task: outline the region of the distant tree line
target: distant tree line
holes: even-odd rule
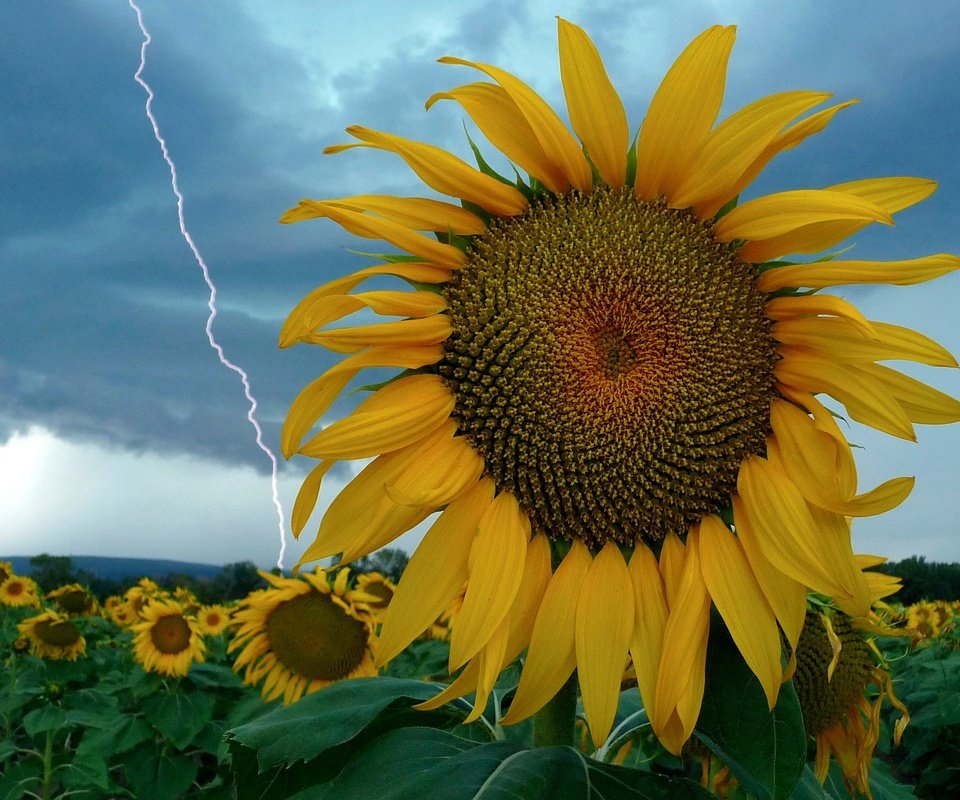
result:
[[[244,597],[251,591],[266,587],[266,583],[258,573],[256,565],[248,560],[225,565],[220,572],[211,578],[199,578],[190,574],[176,573],[148,576],[163,588],[170,590],[180,587],[188,588],[203,604],[219,603]],[[31,558],[31,576],[45,593],[67,584],[78,583],[86,587],[102,601],[108,596],[122,594],[137,583],[142,576],[132,576],[119,580],[101,577],[85,569],[75,568],[70,557],[41,554]]]
[[[889,599],[906,605],[910,605],[921,600],[950,600],[960,599],[960,563],[927,562],[924,556],[912,556],[898,562],[889,562],[876,568],[879,571],[902,578],[902,590]]]

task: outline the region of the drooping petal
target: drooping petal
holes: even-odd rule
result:
[[[489,696],[504,665],[510,620],[505,617],[494,631],[476,657],[479,663],[479,670],[474,708],[464,720],[465,725],[479,718],[485,709]]]
[[[850,368],[859,378],[873,381],[892,397],[900,406],[910,421],[922,424],[949,424],[960,420],[960,401],[942,392],[900,372],[880,364],[859,364]]]
[[[576,657],[581,695],[587,720],[593,740],[597,743],[605,741],[614,721],[620,694],[620,682],[634,630],[633,586],[627,566],[619,549],[613,542],[607,542],[593,561],[583,581],[577,606],[575,630]]]
[[[574,632],[577,606],[582,583],[592,560],[589,550],[576,538],[569,551],[557,569],[544,594],[531,635],[529,649],[516,693],[508,712],[501,722],[505,725],[517,723],[533,714],[554,697],[572,673],[576,663],[575,636]]]
[[[670,534],[663,541],[661,548],[659,563],[659,569],[664,581],[665,593],[668,607],[672,608],[675,603],[683,572],[686,554],[685,546],[676,534]]]
[[[530,536],[530,522],[511,492],[503,491],[494,499],[481,518],[471,550],[469,582],[462,607],[452,633],[450,649],[450,671],[460,667],[483,647],[506,616],[516,598],[525,563],[525,555]]]
[[[296,497],[291,515],[291,527],[294,537],[298,538],[315,507],[318,499],[322,481],[328,470],[337,462],[334,460],[325,460],[312,469],[302,484]]]
[[[409,560],[397,589],[386,611],[376,654],[376,664],[378,668],[394,658],[435,621],[459,591],[469,576],[467,565],[471,546],[481,518],[495,495],[491,479],[485,478],[447,506],[424,536]]]
[[[780,636],[775,616],[753,572],[741,544],[717,516],[708,515],[701,521],[699,542],[701,571],[707,590],[745,661],[761,683],[771,710],[776,703],[781,681],[781,653]]]
[[[520,110],[536,137],[545,153],[561,170],[573,187],[585,192],[592,188],[592,173],[579,145],[550,106],[526,84],[511,74],[495,66],[447,56],[439,59],[439,63],[463,65],[480,70],[499,83]]]
[[[646,546],[639,544],[635,549],[628,566],[632,580],[635,612],[634,635],[630,648],[642,701],[645,709],[653,709],[656,685],[668,608],[664,584],[655,556]]]
[[[713,26],[696,37],[681,54],[666,74],[651,102],[639,134],[637,149],[637,167],[635,190],[640,199],[653,200],[664,193],[671,200],[673,191],[688,175],[692,158],[701,148],[717,118],[724,94],[727,63],[735,40],[735,28]]]
[[[919,284],[942,276],[960,269],[960,257],[950,254],[938,254],[921,258],[889,262],[875,261],[828,261],[779,267],[765,271],[760,275],[757,285],[761,291],[770,292],[789,287],[805,287],[816,289],[834,286],[856,284],[888,284],[902,286]]]
[[[558,18],[559,51],[561,76],[572,126],[593,163],[606,183],[613,187],[622,186],[625,182],[629,141],[629,132],[626,114],[621,99],[609,79],[598,51],[587,35],[580,27]]]
[[[325,148],[325,153],[335,153],[354,147],[367,146],[392,152],[400,156],[425,183],[438,192],[474,203],[492,214],[500,216],[512,216],[526,210],[527,201],[519,191],[481,172],[455,156],[436,146],[407,139],[399,136],[354,125],[346,129],[349,134],[359,139],[363,143],[342,145]]]
[[[519,591],[508,618],[510,622],[509,635],[506,650],[505,663],[509,663],[528,647],[538,611],[552,577],[550,546],[549,540],[544,534],[535,534],[528,544],[524,571]]]

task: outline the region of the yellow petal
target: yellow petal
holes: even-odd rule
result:
[[[620,694],[620,683],[634,629],[633,587],[630,574],[618,547],[613,542],[607,542],[593,561],[583,581],[577,606],[575,632],[576,657],[582,702],[592,738],[596,744],[605,741],[614,721]]]
[[[574,540],[570,550],[564,558],[550,582],[543,597],[531,635],[529,649],[514,699],[501,724],[507,725],[519,722],[533,714],[554,697],[570,676],[576,664],[575,633],[576,609],[583,580],[592,561],[589,551],[579,540]]]
[[[749,561],[751,570],[755,576],[784,633],[791,650],[795,650],[805,619],[807,591],[805,585],[777,570],[763,554],[757,537],[763,534],[757,531],[751,524],[745,507],[741,498],[735,495],[733,499],[734,520],[739,540]]]
[[[406,291],[373,291],[353,295],[327,294],[316,298],[311,305],[303,310],[301,338],[309,338],[318,328],[363,308],[368,308],[382,316],[397,316],[415,318],[422,318],[436,314],[448,307],[442,295],[431,291],[410,292]]]
[[[288,458],[298,449],[303,437],[327,410],[347,383],[364,367],[392,367],[415,369],[439,361],[443,355],[443,348],[437,344],[423,347],[386,346],[374,347],[346,358],[304,388],[293,402],[284,422],[281,437],[281,444],[284,455]]]
[[[300,488],[296,497],[291,515],[291,526],[294,537],[298,538],[309,518],[312,514],[317,502],[322,481],[326,473],[336,461],[328,460],[320,463],[309,473]]]
[[[455,405],[455,398],[446,384],[438,375],[418,374],[398,379],[377,390],[350,415],[331,424],[301,447],[300,453],[317,458],[345,460],[370,457],[407,446],[420,440],[438,427],[449,416]]]
[[[873,381],[892,396],[912,422],[923,424],[949,424],[960,420],[960,401],[938,390],[888,367],[878,364],[860,364],[849,367],[859,378]]]
[[[463,207],[433,199],[413,197],[397,197],[389,195],[357,195],[320,201],[308,199],[301,200],[296,208],[292,208],[282,216],[280,222],[291,222],[326,216],[324,206],[332,205],[360,212],[368,211],[415,230],[464,235],[478,235],[486,232],[486,226],[482,220]]]
[[[464,669],[454,681],[435,696],[414,706],[418,710],[428,711],[436,709],[457,698],[476,691],[477,683],[481,670],[480,659],[474,659],[468,663]]]
[[[676,601],[671,607],[664,631],[663,646],[655,694],[655,702],[651,719],[654,730],[671,752],[679,753],[679,749],[691,734],[702,702],[706,649],[709,625],[710,600],[702,576],[697,541],[699,532],[695,527],[688,535],[686,555]],[[680,729],[665,741],[663,735],[674,712],[679,719]]]
[[[574,187],[585,192],[592,188],[592,173],[579,145],[556,114],[544,100],[527,85],[508,72],[494,66],[452,57],[439,58],[439,63],[464,65],[480,70],[499,83],[517,106],[531,128],[545,153],[560,169]]]
[[[493,498],[494,488],[492,481],[486,478],[477,482],[473,488],[451,502],[432,525],[414,551],[385,614],[376,656],[376,664],[378,668],[394,658],[435,621],[460,590],[469,575],[467,567],[470,548],[480,520]]]
[[[476,657],[479,663],[480,670],[478,676],[476,694],[473,711],[464,719],[465,725],[479,718],[486,706],[489,696],[504,665],[510,620],[505,617]]]
[[[540,605],[552,577],[550,545],[548,537],[537,533],[528,544],[523,576],[516,600],[508,618],[510,622],[509,635],[506,650],[505,663],[509,663],[529,646],[532,631]]]
[[[757,198],[738,206],[719,220],[715,227],[715,234],[720,241],[728,242],[736,239],[763,240],[783,235],[808,225],[839,220],[876,221],[893,224],[891,215],[877,204],[850,194],[825,190],[791,190]]]
[[[841,298],[822,294],[792,295],[776,297],[766,303],[764,314],[770,319],[777,321],[819,316],[838,317],[848,321],[857,327],[867,336],[876,336],[870,323],[856,307]]]
[[[706,587],[744,660],[761,683],[771,710],[776,703],[781,681],[781,650],[779,629],[772,609],[768,603],[740,543],[718,517],[710,515],[701,520],[699,541],[701,570]]]
[[[316,344],[320,344],[335,352],[350,353],[369,347],[380,346],[384,347],[397,346],[423,347],[440,343],[450,336],[452,329],[449,317],[443,314],[439,314],[421,319],[413,319],[362,326],[336,328],[317,333],[305,339]]]
[[[672,608],[676,600],[683,572],[685,559],[685,546],[675,534],[668,534],[663,541],[660,554],[659,569],[663,577],[668,607]]]
[[[635,613],[634,634],[630,649],[637,677],[639,689],[644,708],[649,710],[654,708],[655,690],[663,642],[664,630],[668,613],[666,593],[656,558],[646,546],[639,544],[635,549],[629,564],[629,569],[632,581]]]
[[[806,91],[793,91],[764,97],[737,111],[721,123],[708,137],[693,161],[686,177],[676,188],[670,200],[671,206],[681,208],[696,206],[700,218],[711,218],[721,206],[734,195],[737,181],[788,123],[804,112],[827,99],[829,94]]]
[[[452,633],[450,649],[450,671],[460,667],[486,644],[509,611],[517,595],[524,568],[526,548],[530,538],[530,522],[512,493],[503,490],[492,502],[479,522],[478,530],[471,549],[469,582],[462,607]]]
[[[746,263],[762,263],[788,254],[805,253],[817,253],[833,247],[864,228],[874,220],[867,219],[839,219],[801,225],[783,234],[760,240],[746,242],[739,250],[739,257]]]
[[[652,100],[641,128],[638,141],[635,191],[643,199],[652,200],[663,194],[670,200],[674,190],[688,175],[692,159],[704,143],[719,112],[724,92],[727,62],[735,40],[735,28],[714,26],[701,33],[691,42],[667,72]]]
[[[516,164],[543,183],[551,192],[560,193],[569,188],[569,182],[562,170],[544,151],[532,128],[510,95],[499,85],[483,82],[477,82],[458,87],[447,92],[435,93],[426,103],[428,110],[437,100],[448,99],[458,101],[490,143]]]
[[[789,287],[825,288],[831,286],[855,284],[889,284],[902,286],[923,283],[960,269],[960,257],[950,254],[938,254],[921,258],[891,262],[873,261],[829,261],[780,267],[764,271],[758,279],[758,287],[761,291],[770,292]]]
[[[934,193],[938,183],[929,179],[910,177],[883,177],[866,179],[832,185],[828,189],[832,191],[840,191],[860,197],[876,204],[893,214],[924,200]]]
[[[774,373],[778,381],[791,387],[812,393],[826,392],[844,404],[849,415],[854,419],[884,432],[912,441],[916,438],[909,418],[900,405],[878,381],[874,379],[859,367],[832,362],[826,359],[795,354],[784,345],[779,350],[783,358],[774,366]]]
[[[500,216],[510,216],[523,212],[527,207],[527,201],[519,191],[481,172],[455,156],[438,147],[360,126],[349,126],[346,132],[362,141],[363,145],[343,145],[325,148],[325,152],[333,153],[356,146],[368,146],[389,151],[399,155],[426,184],[440,193],[472,202],[492,214]]]
[[[558,18],[559,53],[561,76],[572,127],[582,143],[588,155],[607,184],[615,188],[625,183],[629,132],[626,115],[621,99],[609,79],[597,49],[587,35],[580,27]]]

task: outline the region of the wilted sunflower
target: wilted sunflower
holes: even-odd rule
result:
[[[14,575],[12,572],[7,574],[6,578],[0,582],[0,605],[4,605],[16,607],[38,607],[40,602],[37,584],[32,578]]]
[[[170,676],[186,676],[192,664],[204,661],[205,647],[197,622],[185,614],[182,605],[177,601],[155,599],[141,609],[142,620],[130,627],[134,633],[133,652],[137,661],[148,671]]]
[[[196,613],[196,619],[200,632],[205,635],[218,635],[224,631],[228,626],[230,622],[230,612],[225,606],[218,604],[200,606]]]
[[[71,616],[82,616],[95,614],[99,612],[99,604],[96,598],[89,590],[78,583],[74,583],[57,588],[47,593],[46,599],[53,602],[61,611]]]
[[[281,696],[285,705],[341,679],[377,675],[371,649],[373,626],[371,616],[352,602],[356,593],[347,590],[349,569],[340,569],[332,587],[326,574],[321,568],[314,573],[302,575],[303,579],[285,578],[261,571],[261,576],[271,584],[270,588],[253,592],[242,601],[232,617],[236,632],[227,652],[242,649],[234,664],[235,672],[245,668],[244,682],[253,686],[263,680],[261,691],[266,702]]]
[[[30,652],[35,656],[52,660],[67,660],[74,661],[86,652],[86,641],[79,629],[66,614],[51,610],[24,620],[18,624],[18,632],[29,641]]]
[[[895,262],[828,260],[796,265],[770,261],[787,253],[817,253],[931,195],[934,181],[905,177],[877,178],[777,193],[734,206],[740,193],[774,156],[822,130],[850,100],[802,117],[830,95],[805,90],[774,94],[748,105],[716,125],[735,28],[715,26],[696,37],[671,67],[651,102],[634,144],[621,102],[591,41],[579,27],[559,20],[560,71],[575,139],[554,111],[522,81],[497,67],[445,56],[440,62],[472,67],[492,78],[436,94],[427,101],[456,100],[490,142],[530,178],[511,181],[496,175],[478,155],[479,170],[435,146],[355,125],[346,130],[359,141],[327,148],[328,154],[364,146],[397,154],[432,189],[461,203],[377,195],[301,201],[281,221],[328,217],[351,233],[387,242],[405,253],[313,290],[289,315],[279,344],[313,343],[350,355],[306,387],[289,409],[282,436],[283,451],[321,459],[297,495],[292,524],[298,534],[314,508],[323,476],[336,461],[374,457],[329,505],[304,562],[342,552],[344,562],[370,553],[442,509],[413,556],[385,618],[377,663],[389,661],[434,620],[468,579],[468,589],[451,638],[450,668],[466,670],[436,703],[476,690],[478,714],[501,668],[529,646],[521,681],[504,724],[528,717],[552,698],[576,667],[593,740],[604,741],[614,718],[626,653],[632,652],[642,697],[657,736],[676,754],[691,733],[701,704],[710,605],[716,607],[773,706],[782,679],[779,627],[794,647],[803,625],[807,588],[831,597],[853,617],[866,613],[871,595],[851,548],[848,517],[879,514],[903,502],[914,482],[904,476],[859,495],[852,449],[817,393],[829,394],[852,418],[892,435],[914,439],[913,422],[944,423],[960,419],[960,402],[878,362],[893,359],[956,367],[945,349],[913,330],[868,319],[840,297],[797,290],[857,283],[916,284],[958,269],[960,258],[943,254]],[[367,366],[408,370],[373,393],[350,416],[308,436],[341,390]],[[416,290],[348,293],[373,276],[399,276]],[[360,309],[400,319],[383,324],[323,328]]]

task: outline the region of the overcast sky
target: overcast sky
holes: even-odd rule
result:
[[[723,115],[766,93],[812,88],[863,101],[839,115],[827,131],[774,161],[748,195],[885,175],[918,175],[941,182],[932,199],[897,216],[897,228],[863,232],[850,258],[898,259],[960,250],[960,102],[960,17],[953,2],[794,3],[611,0],[396,2],[142,0],[144,21],[152,36],[144,77],[156,94],[154,112],[178,169],[187,225],[217,284],[219,313],[213,331],[229,358],[249,373],[267,446],[278,451],[280,425],[292,398],[333,360],[316,346],[277,350],[277,332],[288,310],[315,285],[370,263],[346,248],[371,249],[325,221],[279,226],[277,217],[301,198],[367,193],[424,194],[400,160],[367,149],[324,158],[322,147],[347,140],[341,129],[354,122],[435,143],[468,157],[460,112],[451,102],[423,111],[429,95],[478,78],[466,70],[434,63],[445,53],[497,64],[522,76],[558,108],[563,102],[556,53],[556,14],[583,25],[599,46],[635,129],[663,73],[690,39],[714,23],[739,25]],[[267,567],[277,560],[281,534],[271,494],[270,461],[256,445],[239,377],[219,363],[205,336],[208,292],[196,261],[181,236],[168,171],[144,111],[145,91],[134,81],[143,37],[127,0],[33,0],[0,4],[0,554],[98,554],[225,563],[247,559]],[[960,562],[959,426],[918,426],[919,443],[899,442],[853,425],[863,489],[895,475],[917,475],[917,489],[904,505],[883,517],[854,522],[858,551]],[[842,289],[868,316],[917,328],[960,354],[960,274],[920,286]],[[278,489],[285,525],[308,460],[281,465]],[[960,396],[958,371],[918,368],[910,373]],[[351,474],[344,466],[327,479],[321,507]],[[311,538],[308,531],[285,555],[291,565]]]

